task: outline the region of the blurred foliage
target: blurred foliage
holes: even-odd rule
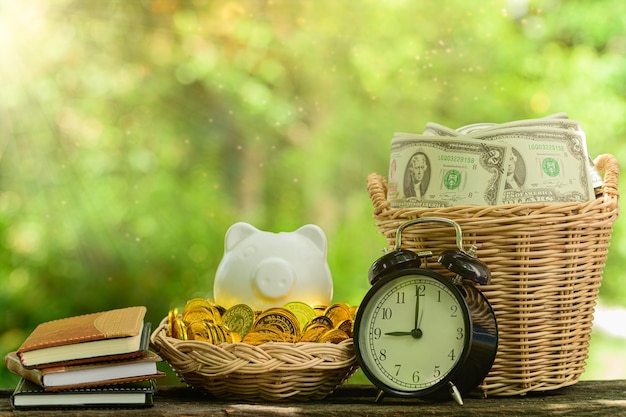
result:
[[[403,0],[349,2],[328,0],[294,2],[287,0],[248,1],[122,0],[93,1],[65,0],[0,0],[0,284],[0,354],[16,349],[36,324],[53,318],[132,305],[147,305],[149,320],[156,324],[168,311],[194,296],[211,297],[213,276],[222,255],[225,230],[236,221],[247,221],[264,230],[287,231],[308,223],[321,225],[329,241],[328,259],[335,282],[335,299],[357,304],[367,289],[366,271],[385,243],[375,229],[364,179],[371,171],[386,173],[390,139],[394,131],[421,131],[429,120],[455,127],[481,121],[503,122],[564,112],[583,123],[591,156],[609,152],[626,161],[626,29],[623,0],[539,0],[418,2]],[[622,267],[626,259],[625,231],[617,222],[600,297],[604,303],[617,304],[626,297]],[[17,379],[1,369],[0,386],[12,386]]]

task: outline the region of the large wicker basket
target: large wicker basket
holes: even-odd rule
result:
[[[605,173],[602,195],[589,203],[573,203],[483,206],[460,206],[444,208],[391,208],[387,196],[387,184],[379,174],[368,175],[368,189],[374,208],[375,223],[390,247],[394,247],[397,228],[407,220],[423,217],[442,217],[454,220],[462,227],[464,244],[477,246],[476,256],[489,266],[492,274],[491,284],[480,286],[496,312],[499,329],[499,345],[494,365],[481,386],[485,395],[518,395],[533,391],[548,391],[576,383],[584,369],[587,356],[594,309],[606,259],[613,226],[618,214],[618,188],[619,164],[613,156],[606,154],[598,157],[595,161],[597,171]],[[429,250],[436,254],[443,250],[456,248],[455,231],[430,222],[403,230],[402,248],[418,251]],[[434,263],[430,267],[446,274],[445,270]]]
[[[241,343],[224,343],[216,345],[201,341],[176,339],[166,335],[167,325],[166,317],[153,332],[150,341],[151,347],[164,358],[183,381],[192,387],[205,390],[216,398],[223,399],[280,401],[278,400],[311,400],[324,398],[351,376],[357,368],[352,337],[337,344],[305,342],[296,343],[276,342],[265,343],[257,346]]]

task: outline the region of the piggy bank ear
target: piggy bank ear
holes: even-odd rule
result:
[[[327,246],[327,242],[326,237],[322,229],[318,226],[312,224],[308,224],[301,227],[294,232],[295,233],[306,237],[314,243],[316,247],[318,247],[323,255],[326,255]]]
[[[243,222],[239,222],[232,225],[227,231],[225,237],[225,253],[233,249],[235,245],[236,245],[243,240],[252,235],[259,232],[259,230],[253,226],[247,223]]]

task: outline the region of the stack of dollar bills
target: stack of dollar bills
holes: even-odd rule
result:
[[[588,154],[585,137],[579,121],[570,119],[564,112],[542,118],[499,123],[477,123],[454,129],[435,123],[427,123],[423,134],[405,133],[395,133],[391,143],[391,154],[388,178],[388,198],[393,208],[420,207],[436,208],[464,205],[489,205],[578,202],[586,202],[596,198],[596,192],[603,183]]]

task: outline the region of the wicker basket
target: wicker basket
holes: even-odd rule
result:
[[[204,389],[218,399],[257,400],[275,401],[284,400],[311,400],[324,398],[351,376],[357,368],[352,339],[347,339],[338,344],[305,342],[296,343],[276,342],[266,343],[256,346],[243,343],[224,343],[217,345],[195,340],[181,340],[166,336],[167,318],[153,331],[150,341],[151,347],[167,361],[183,382],[195,388]]]
[[[594,160],[598,171],[604,173],[603,194],[593,201],[585,203],[573,203],[483,206],[460,206],[434,209],[424,208],[393,209],[389,206],[386,181],[378,174],[368,175],[368,189],[374,208],[375,224],[393,248],[397,228],[407,220],[422,217],[442,217],[454,220],[462,227],[464,244],[477,246],[477,256],[489,266],[492,273],[491,283],[480,287],[495,309],[499,327],[499,347],[493,367],[480,387],[485,395],[518,395],[533,391],[547,391],[575,384],[584,370],[597,295],[601,281],[613,226],[618,214],[618,189],[619,164],[613,156],[606,154]],[[443,250],[456,248],[454,230],[427,223],[403,230],[402,248],[418,251],[429,250],[436,254]],[[432,268],[446,274],[442,267],[433,262]]]

